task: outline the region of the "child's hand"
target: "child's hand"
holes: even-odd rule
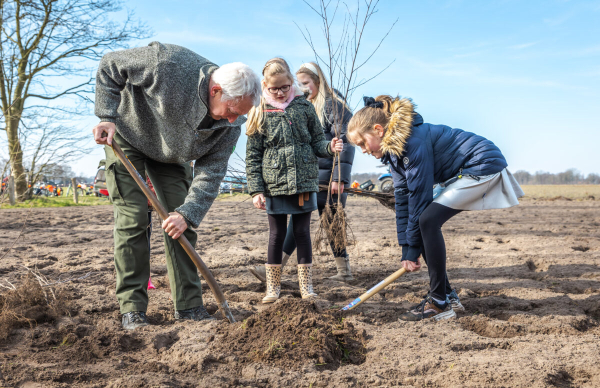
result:
[[[265,194],[260,193],[262,194],[258,194],[253,197],[253,202],[254,206],[258,209],[266,210],[266,201],[264,195]]]
[[[344,185],[343,183],[339,184],[337,181],[333,181],[332,184],[331,189],[331,193],[334,194],[343,194],[344,189]]]
[[[343,151],[343,144],[344,146],[343,140],[337,138],[333,138],[330,145],[332,152],[339,152]]]
[[[406,269],[407,272],[412,272],[417,271],[421,269],[420,258],[418,258],[416,263],[408,260],[405,260],[401,262],[404,269]]]

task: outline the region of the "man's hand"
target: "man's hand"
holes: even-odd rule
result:
[[[108,122],[101,122],[93,128],[94,141],[98,144],[103,144],[112,145],[112,140],[114,136],[116,131],[116,127],[114,123]],[[103,135],[106,134],[106,136]]]
[[[405,260],[401,262],[404,269],[406,269],[407,272],[411,272],[418,271],[421,269],[420,258],[419,256],[416,263],[408,260]]]
[[[171,212],[168,218],[163,221],[162,227],[169,236],[174,239],[178,239],[185,231],[188,227],[187,223],[182,215],[176,212]]]
[[[338,183],[337,181],[333,181],[332,183],[331,192],[333,194],[343,194],[344,188],[344,184],[342,183]]]
[[[261,193],[256,195],[253,198],[253,203],[254,205],[257,209],[266,210],[266,201],[264,196],[265,195]]]
[[[337,138],[333,138],[330,144],[330,149],[331,147],[332,152],[339,152],[343,151],[343,147],[344,145],[343,140]]]

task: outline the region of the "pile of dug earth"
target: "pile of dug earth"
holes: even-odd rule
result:
[[[366,350],[364,346],[366,335],[364,330],[358,331],[343,316],[338,307],[324,307],[315,301],[308,301],[295,298],[285,298],[279,300],[270,307],[235,324],[223,323],[217,328],[217,333],[212,342],[214,351],[236,355],[242,363],[260,362],[290,369],[297,369],[308,364],[312,364],[325,369],[334,369],[345,363],[360,364],[365,361]]]

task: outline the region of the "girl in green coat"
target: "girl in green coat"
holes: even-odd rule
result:
[[[287,63],[282,58],[273,58],[267,62],[263,70],[264,78],[262,82],[263,93],[260,106],[251,109],[246,125],[248,138],[246,154],[246,169],[249,191],[253,198],[254,207],[267,211],[270,230],[266,269],[267,285],[267,294],[263,299],[263,303],[271,303],[278,299],[280,291],[282,249],[286,234],[288,214],[293,214],[293,227],[298,249],[298,276],[302,298],[316,297],[312,285],[312,248],[310,236],[310,222],[311,212],[317,209],[318,175],[318,157],[332,157],[334,152],[340,152],[343,148],[343,141],[335,138],[330,141],[326,140],[314,107],[295,84],[293,76]]]

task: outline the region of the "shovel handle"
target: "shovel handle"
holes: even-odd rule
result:
[[[194,263],[212,291],[219,305],[219,308],[223,314],[231,323],[236,322],[231,312],[224,295],[221,289],[208,268],[185,236],[183,234],[177,239]],[[163,220],[169,217],[169,214],[149,188],[144,180],[123,152],[118,144],[113,139],[112,147],[116,155],[126,168],[143,192],[159,215]]]
[[[394,281],[405,273],[406,273],[406,269],[402,268],[395,272],[370,289],[359,297],[340,310],[343,311],[351,310],[376,294],[388,285]]]

